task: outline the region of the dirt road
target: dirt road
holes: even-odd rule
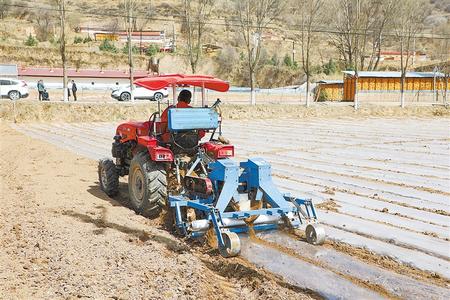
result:
[[[310,299],[313,295],[249,264],[240,258],[224,260],[213,250],[186,243],[153,224],[149,220],[137,215],[126,207],[126,198],[120,198],[121,202],[109,199],[100,192],[97,186],[96,161],[82,157],[19,133],[4,124],[0,124],[2,133],[0,167],[1,173],[0,188],[1,192],[0,225],[0,299],[74,298],[153,299],[243,299],[269,298],[280,299]]]

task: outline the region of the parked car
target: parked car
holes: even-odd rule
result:
[[[158,101],[163,100],[163,98],[168,97],[169,92],[165,89],[157,90],[154,91],[135,85],[134,88],[134,99],[140,99]],[[122,101],[129,101],[131,98],[131,92],[129,84],[128,86],[124,86],[120,87],[112,92],[111,97],[117,100]]]
[[[26,98],[29,94],[28,87],[25,81],[21,80],[14,79],[8,78],[0,78],[0,98],[8,98],[12,100],[17,100],[21,98]]]

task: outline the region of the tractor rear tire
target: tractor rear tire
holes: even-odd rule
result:
[[[119,175],[117,171],[116,167],[114,163],[111,159],[104,158],[99,161],[98,168],[99,183],[101,188],[109,197],[113,197],[117,195],[119,191]]]
[[[128,179],[129,196],[131,205],[137,213],[147,217],[158,217],[162,209],[166,205],[167,191],[167,183],[166,172],[164,165],[152,161],[148,153],[143,151],[135,155],[131,161]]]

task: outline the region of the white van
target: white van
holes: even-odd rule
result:
[[[0,98],[8,98],[12,100],[17,100],[21,98],[26,98],[29,94],[28,87],[25,81],[21,80],[14,79],[8,78],[0,78]]]

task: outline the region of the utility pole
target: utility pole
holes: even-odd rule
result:
[[[359,41],[356,36],[356,42],[355,63],[355,75],[354,73],[355,82],[354,107],[355,111],[359,109],[359,105],[358,86],[358,61],[359,51],[358,53],[359,47]],[[357,29],[359,32],[360,20],[360,13],[361,5],[360,0],[357,0],[356,4],[357,6],[356,17]]]
[[[128,6],[128,51],[129,69],[130,87],[131,97],[130,101],[134,102],[134,86],[133,81],[134,83],[133,68],[132,47],[131,41],[132,23],[132,5],[131,5],[133,0],[127,0]]]
[[[294,65],[295,59],[295,54],[296,52],[295,47],[295,43],[293,39],[292,42],[292,62]]]
[[[176,22],[172,21],[172,29],[173,33],[172,46],[172,52],[175,53],[176,51],[176,38],[175,23]]]
[[[64,102],[68,102],[68,97],[67,82],[68,82],[66,70],[67,64],[66,59],[65,48],[66,44],[65,35],[65,0],[59,0],[60,20],[61,31],[60,32],[60,52],[62,61],[63,75],[63,98]]]

